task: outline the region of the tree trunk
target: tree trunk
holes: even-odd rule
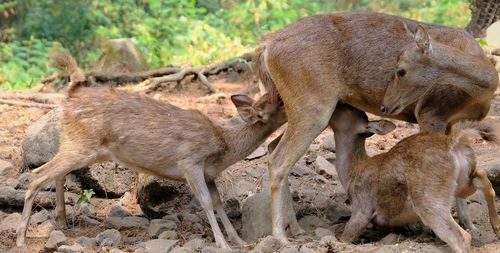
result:
[[[486,31],[488,27],[500,19],[500,0],[470,0],[471,20],[465,29],[470,33],[476,38],[484,38],[486,35]]]

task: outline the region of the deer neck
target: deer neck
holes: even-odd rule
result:
[[[340,133],[335,133],[336,155],[336,159],[335,161],[338,175],[342,185],[348,192],[350,182],[353,174],[353,170],[357,163],[358,163],[369,158],[366,152],[365,147],[365,142],[366,138],[361,137],[356,135],[356,136],[345,135]]]
[[[272,122],[266,123],[258,122],[253,124],[247,123],[241,123],[235,126],[224,128],[222,132],[227,148],[223,161],[224,165],[228,166],[237,162],[243,159],[252,153],[256,149],[275,131],[286,122]]]

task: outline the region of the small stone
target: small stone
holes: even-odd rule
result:
[[[255,151],[253,151],[250,155],[245,158],[245,160],[252,160],[257,159],[266,155],[267,151],[262,147],[258,147]]]
[[[50,213],[48,210],[44,209],[42,209],[42,210],[32,215],[30,219],[30,224],[38,225],[39,224],[49,219]]]
[[[50,252],[55,251],[59,247],[62,245],[66,244],[67,240],[67,239],[63,232],[62,232],[58,230],[55,230],[51,232],[47,241],[45,245],[45,249]]]
[[[380,240],[379,243],[383,244],[384,245],[390,245],[398,243],[400,236],[396,234],[392,233],[390,233]]]
[[[12,173],[14,172],[14,168],[12,164],[12,163],[9,162],[4,160],[0,160],[0,176],[8,176]]]
[[[108,217],[123,217],[132,216],[131,212],[123,207],[119,205],[113,205],[110,210],[108,214]]]
[[[338,177],[336,169],[334,165],[329,162],[322,156],[318,155],[316,159],[316,168],[318,173],[322,175],[326,175],[334,179],[337,179]]]
[[[230,249],[219,248],[215,247],[210,246],[203,248],[201,251],[201,253],[230,253],[233,251]]]
[[[115,229],[108,229],[98,234],[95,239],[96,239],[97,245],[100,247],[109,246],[113,247],[119,245],[121,241],[121,235],[119,231]]]
[[[279,251],[281,252],[279,253],[299,253],[299,250],[294,246],[287,246]]]
[[[321,236],[320,242],[324,244],[328,244],[332,242],[337,242],[338,240],[333,234],[331,235],[326,235],[322,237]]]
[[[181,215],[183,216],[182,220],[184,221],[187,221],[191,223],[199,223],[203,221],[201,219],[198,215],[190,213],[185,213]]]
[[[7,186],[9,186],[13,188],[17,188],[19,184],[19,180],[15,178],[9,178],[5,181],[4,185]]]
[[[21,214],[17,213],[13,213],[11,214],[10,214],[0,222],[0,231],[16,231],[20,223],[22,218]]]
[[[311,144],[309,148],[309,152],[316,152],[320,149],[320,145],[318,144]]]
[[[37,231],[37,235],[41,237],[47,237],[49,236],[51,232],[55,230],[55,228],[54,224],[52,220],[48,220],[43,222],[38,226],[36,227]]]
[[[315,253],[317,252],[313,249],[309,248],[309,247],[304,245],[304,246],[301,247],[300,250],[301,253]]]
[[[146,253],[167,253],[173,247],[178,243],[178,240],[171,240],[157,239],[153,239],[155,240],[151,240],[144,243],[144,248]]]
[[[316,236],[316,237],[321,238],[328,235],[332,235],[332,232],[330,230],[320,227],[319,227],[315,229],[314,232]]]
[[[278,251],[282,245],[281,241],[277,238],[273,236],[268,236],[264,238],[255,246],[254,250],[263,252],[264,253],[273,253]]]
[[[158,237],[159,234],[165,231],[170,230],[174,230],[178,227],[177,226],[175,222],[162,219],[153,219],[155,220],[151,220],[150,225],[148,229],[148,234],[149,232],[150,237]]]
[[[158,239],[173,240],[177,240],[178,238],[178,234],[177,232],[172,230],[167,230],[169,231],[165,231],[158,235]]]
[[[197,251],[201,250],[205,245],[205,243],[206,243],[204,239],[196,238],[191,240],[190,240],[183,245],[183,247],[193,249],[191,250]]]
[[[170,221],[174,221],[176,224],[180,223],[180,222],[179,218],[177,214],[169,214],[171,215],[166,215],[162,217],[162,219]]]
[[[90,204],[84,203],[85,204],[81,204],[79,208],[80,213],[85,215],[89,217],[94,217],[96,216],[96,212],[95,211]]]
[[[147,228],[149,224],[149,220],[148,219],[143,217],[130,216],[128,217],[108,217],[106,220],[106,224],[116,229],[127,228]]]
[[[110,250],[109,253],[126,253],[126,252],[121,250],[117,248],[114,248]]]
[[[335,146],[335,142],[333,133],[328,135],[322,136],[320,140],[320,148],[321,148],[328,151],[335,152],[336,147]]]
[[[192,249],[183,247],[175,247],[174,249],[169,252],[170,253],[193,253],[194,251]]]
[[[97,248],[97,242],[95,238],[91,238],[84,236],[80,236],[82,237],[77,238],[76,242],[85,248],[89,249],[93,249]]]
[[[307,167],[306,165],[297,163],[298,164],[295,164],[291,172],[291,175],[298,177],[306,176],[309,175],[314,174],[314,171]]]
[[[302,228],[306,231],[314,231],[314,229],[318,227],[323,226],[325,222],[316,216],[312,215],[308,215],[303,217],[298,221],[298,222],[301,228]]]
[[[85,252],[83,247],[82,246],[78,244],[73,244],[75,245],[67,246],[69,245],[64,245],[60,246],[57,250],[57,252],[62,253],[83,253]]]

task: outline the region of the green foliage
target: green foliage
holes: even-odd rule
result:
[[[303,16],[336,11],[362,11],[371,10],[385,12],[434,23],[463,27],[469,20],[468,0],[424,0],[420,1],[404,0],[340,0],[336,1],[324,0],[315,1],[295,0],[240,0],[236,1],[218,0],[81,0],[77,1],[55,0],[11,0],[0,4],[0,9],[17,7],[14,25],[5,28],[0,27],[0,53],[0,86],[16,88],[27,87],[37,83],[53,69],[47,56],[50,47],[57,44],[69,49],[83,67],[89,66],[98,59],[102,42],[109,39],[126,37],[133,38],[153,68],[169,64],[182,65],[187,64],[198,65],[237,56],[254,48],[260,36],[284,26]]]
[[[95,193],[93,190],[94,189],[85,189],[80,193],[77,201],[77,205],[79,205],[83,203],[90,203],[90,201],[92,197]]]

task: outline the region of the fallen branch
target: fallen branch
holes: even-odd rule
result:
[[[0,189],[0,206],[23,206],[26,192],[26,190],[19,190],[9,186],[2,186]],[[55,206],[55,192],[44,191],[40,191],[35,198],[34,203],[35,206],[46,207],[51,207]],[[77,199],[78,199],[78,195],[70,192],[65,192],[66,203],[70,203],[75,204]]]
[[[48,108],[54,108],[58,106],[59,105],[53,104],[35,103],[24,102],[12,100],[0,99],[0,104],[4,104],[18,106],[29,107]]]

